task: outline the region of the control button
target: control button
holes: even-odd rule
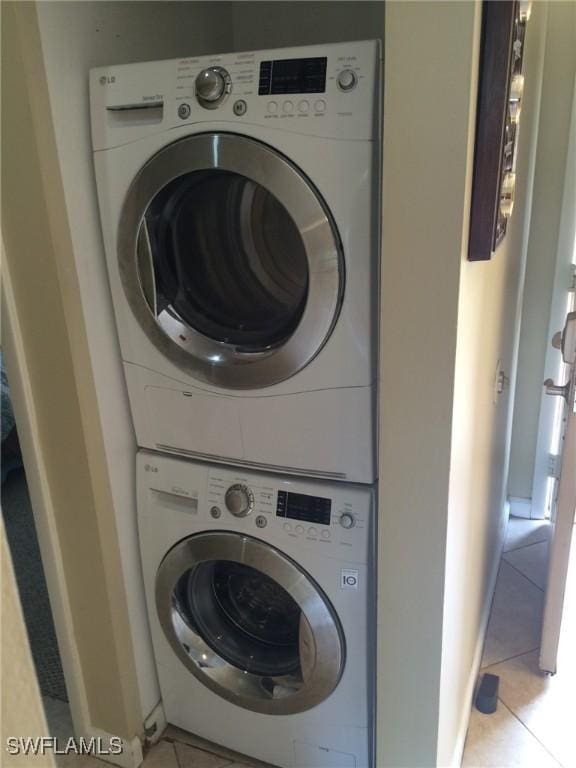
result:
[[[297,525],[295,529],[296,533],[301,534],[305,533],[304,532],[304,527],[301,525]]]
[[[278,109],[278,105],[276,101],[269,101],[267,105],[267,109],[268,113],[273,114],[277,113]]]
[[[305,100],[301,100],[298,104],[298,111],[301,113],[308,113],[309,109],[310,106],[308,101],[304,99]]]
[[[318,532],[316,528],[314,527],[309,527],[308,530],[308,535],[312,537],[316,537],[318,534]]]
[[[282,108],[284,113],[289,114],[293,112],[294,106],[293,102],[289,100],[283,102]]]
[[[191,109],[189,104],[187,103],[183,103],[179,105],[178,110],[178,116],[182,119],[186,119],[190,116],[191,112]]]
[[[245,100],[239,99],[234,102],[233,109],[234,115],[241,116],[245,114],[247,110],[247,104]]]
[[[260,515],[256,517],[255,522],[257,527],[260,528],[265,528],[268,522],[266,517],[262,515]]]
[[[212,518],[217,519],[221,517],[221,511],[219,507],[217,506],[213,506],[210,510],[210,514]]]
[[[325,529],[321,531],[321,534],[322,538],[327,539],[331,538],[330,537],[330,531],[326,529]]]
[[[354,527],[355,523],[355,520],[353,515],[349,513],[344,513],[340,516],[339,521],[341,526],[346,529],[350,529]]]
[[[236,517],[244,517],[252,511],[254,504],[254,498],[252,493],[248,487],[242,484],[234,484],[227,489],[225,496],[225,503],[228,510]]]
[[[290,532],[292,531],[292,525],[289,523],[284,523],[283,528],[285,531]]]
[[[316,111],[320,113],[324,113],[326,109],[326,103],[323,99],[319,99],[315,101],[314,107]]]
[[[354,71],[349,69],[345,69],[340,72],[337,78],[337,82],[340,89],[344,91],[348,91],[353,89],[357,83],[357,77]]]

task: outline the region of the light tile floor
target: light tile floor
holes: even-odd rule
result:
[[[549,525],[542,521],[523,520],[511,518],[509,525],[490,618],[481,670],[500,676],[498,711],[492,715],[483,715],[473,707],[463,759],[464,768],[576,768],[576,707],[574,703],[576,686],[576,566],[570,574],[567,615],[573,619],[563,627],[558,675],[546,676],[538,669],[538,649],[540,638],[543,598],[546,578]]]

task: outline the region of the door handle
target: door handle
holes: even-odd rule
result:
[[[553,379],[549,378],[544,381],[544,385],[546,389],[546,394],[553,396],[559,396],[564,398],[567,404],[569,404],[569,398],[571,386],[571,381],[569,381],[564,385],[556,385],[553,380]]]

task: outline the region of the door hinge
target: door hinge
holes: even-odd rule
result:
[[[555,454],[549,453],[547,459],[547,475],[557,480],[560,476],[561,466],[561,454]]]

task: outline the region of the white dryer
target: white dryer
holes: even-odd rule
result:
[[[375,539],[373,490],[368,486],[309,480],[203,464],[140,451],[137,461],[139,530],[146,597],[163,702],[168,721],[199,736],[283,768],[368,768],[371,763],[375,633],[372,543]]]
[[[377,41],[181,59],[95,69],[90,75],[93,148],[102,225],[113,301],[138,445],[146,448],[304,474],[371,483],[375,477],[375,402],[378,275],[380,49]]]

